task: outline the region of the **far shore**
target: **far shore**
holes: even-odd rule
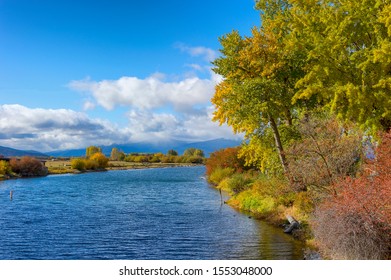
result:
[[[48,169],[48,175],[61,174],[78,174],[88,172],[94,172],[116,170],[120,170],[141,169],[160,168],[177,167],[181,167],[198,166],[203,164],[181,163],[140,163],[136,162],[116,161],[110,161],[108,166],[104,169],[96,170],[92,170],[80,171],[72,168],[70,161],[62,161],[57,160],[53,161],[47,161],[45,164]]]

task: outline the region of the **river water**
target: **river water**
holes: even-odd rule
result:
[[[39,178],[11,180],[0,182],[0,259],[50,259],[93,259],[153,259],[157,260],[238,259],[303,259],[303,245],[282,232],[282,229],[275,228],[239,212],[225,204],[221,205],[219,192],[208,185],[204,178],[205,168],[201,167],[187,167],[137,170],[125,170],[73,175],[55,175]],[[13,190],[13,200],[9,195]]]

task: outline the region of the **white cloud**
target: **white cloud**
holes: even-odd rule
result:
[[[209,106],[206,110],[201,111],[199,115],[191,115],[193,114],[177,116],[169,113],[153,113],[149,111],[136,111],[132,110],[128,115],[129,121],[129,125],[128,129],[132,136],[132,141],[137,142],[141,141],[154,142],[173,140],[179,140],[192,142],[201,141],[219,138],[233,138],[232,129],[226,125],[220,126],[218,123],[212,122],[213,106]],[[237,138],[243,137],[238,134]]]
[[[159,108],[167,106],[171,106],[180,111],[187,111],[197,105],[205,105],[209,103],[214,91],[215,81],[211,79],[201,79],[197,77],[190,77],[179,81],[171,82],[165,82],[162,75],[152,75],[144,79],[133,77],[122,77],[117,80],[108,80],[98,81],[85,80],[73,81],[68,85],[73,90],[90,93],[99,105],[108,110],[112,110],[117,106],[126,106],[143,110]]]
[[[86,100],[83,105],[83,110],[86,111],[94,109],[96,106],[97,105],[93,102],[89,100]]]
[[[106,121],[95,119],[90,119],[86,114],[66,109],[43,109],[39,108],[33,109],[15,104],[13,105],[0,105],[0,145],[27,150],[32,149],[43,151],[48,151],[62,149],[67,149],[85,147],[89,145],[109,145],[115,140],[121,142],[126,142],[129,138],[129,132],[120,130],[113,124]]]
[[[46,152],[56,150],[84,148],[90,145],[106,145],[137,142],[142,142],[158,143],[162,141],[180,140],[192,142],[220,138],[232,138],[233,136],[231,128],[219,125],[211,121],[213,109],[212,105],[200,111],[196,114],[176,114],[167,112],[159,113],[148,110],[131,110],[125,115],[128,119],[128,124],[121,127],[111,122],[103,120],[90,118],[87,114],[65,109],[53,109],[31,108],[15,104],[13,105],[0,105],[0,145],[25,150],[36,150]]]
[[[202,57],[205,61],[210,62],[216,59],[217,57],[217,52],[212,49],[205,47],[202,46],[192,47],[182,43],[178,43],[174,46],[183,52],[187,53],[194,57]]]

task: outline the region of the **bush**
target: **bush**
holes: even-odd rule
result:
[[[251,187],[254,180],[252,177],[247,174],[235,173],[237,174],[234,174],[228,179],[226,183],[228,189],[231,194],[235,195],[248,189]]]
[[[228,168],[224,168],[218,167],[220,168],[216,168],[208,178],[208,181],[213,184],[217,185],[226,178],[230,176],[234,173],[234,169],[232,168],[226,167]]]
[[[12,171],[10,165],[7,161],[1,160],[0,161],[0,175],[7,175],[11,174]]]
[[[74,169],[78,169],[76,170],[82,171],[86,169],[86,160],[81,158],[76,158],[71,160],[71,167]]]
[[[248,211],[253,213],[260,217],[264,217],[276,211],[277,205],[275,199],[269,196],[263,196],[257,193],[252,190],[247,190],[242,192],[232,199],[231,198],[230,204],[242,210]]]
[[[91,161],[95,161],[97,163],[97,167],[102,169],[107,167],[109,159],[102,153],[98,152],[98,153],[93,154],[90,158]]]
[[[391,132],[383,136],[381,145],[375,150],[375,159],[366,163],[360,177],[356,178],[348,178],[341,180],[335,184],[336,194],[325,200],[316,210],[313,225],[314,234],[323,252],[333,258],[340,259],[391,259],[391,160]]]
[[[240,149],[240,147],[236,147],[234,148],[230,148],[222,149],[218,151],[211,153],[210,157],[206,160],[206,174],[208,177],[212,174],[215,169],[220,168],[232,168],[234,171],[241,172],[246,169],[244,160],[238,158],[238,153]]]
[[[99,169],[99,166],[97,161],[89,159],[84,160],[85,162],[85,169],[88,170],[94,170]]]
[[[44,176],[48,175],[48,170],[41,161],[31,157],[25,156],[24,158],[23,156],[20,160],[14,159],[16,158],[11,159],[10,164],[12,171],[22,176],[23,177]]]
[[[344,127],[334,118],[326,116],[312,116],[309,118],[304,118],[300,123],[298,127],[302,138],[294,143],[287,149],[286,153],[289,164],[290,175],[295,184],[295,190],[300,191],[310,189],[315,189],[320,192],[335,192],[332,188],[334,182],[346,176],[355,174],[361,158],[362,150],[362,145],[361,143],[362,135],[352,127]]]

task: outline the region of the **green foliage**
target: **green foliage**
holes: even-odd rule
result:
[[[274,198],[267,196],[261,196],[255,193],[250,190],[247,190],[242,192],[235,197],[232,202],[234,206],[246,211],[252,212],[258,216],[262,216],[264,217],[271,214],[272,212],[276,211],[277,206]]]
[[[178,156],[178,152],[172,149],[170,149],[167,153],[168,156]]]
[[[254,178],[250,174],[242,173],[234,173],[232,176],[228,177],[224,180],[223,179],[224,185],[224,190],[228,191],[230,194],[235,195],[248,189],[251,188]]]
[[[390,37],[391,24],[390,17],[391,5],[390,1],[372,0],[342,1],[322,0],[318,1],[280,0],[258,0],[257,7],[262,10],[262,19],[263,25],[271,25],[287,34],[283,50],[288,53],[300,53],[304,72],[296,84],[296,92],[292,101],[319,106],[325,110],[332,110],[340,119],[356,121],[364,130],[371,129],[374,133],[379,129],[389,129],[391,125],[391,102],[389,97],[391,93],[391,81],[390,77],[391,57],[390,52],[391,48]]]
[[[121,151],[120,151],[116,148],[112,148],[112,150],[110,156],[110,160],[117,161],[121,161],[125,159],[125,154]]]
[[[213,184],[216,185],[217,185],[226,178],[231,176],[235,171],[233,168],[229,167],[223,168],[219,167],[215,169],[214,169],[212,173],[208,177],[208,181]]]
[[[204,157],[204,152],[202,150],[194,148],[189,148],[184,151],[183,156],[188,157],[202,157],[200,158]]]
[[[86,158],[90,158],[91,157],[95,154],[97,153],[101,153],[102,151],[103,150],[99,147],[95,146],[90,146],[86,148]]]

